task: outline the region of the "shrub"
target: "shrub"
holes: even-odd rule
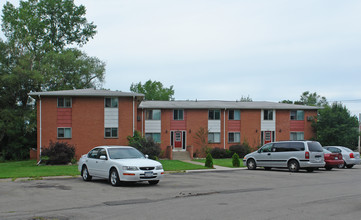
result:
[[[208,153],[206,159],[205,163],[205,167],[213,168],[213,159],[210,153]]]
[[[75,147],[71,145],[66,142],[54,142],[50,141],[49,147],[43,149],[42,153],[43,154],[41,155],[46,157],[45,163],[53,165],[58,164],[67,164],[71,162],[75,155]]]
[[[140,133],[137,131],[135,131],[133,137],[128,136],[129,145],[137,149],[143,153],[149,156],[149,158],[154,159],[158,159],[159,155],[160,155],[161,151],[160,145],[157,143],[151,138],[147,138],[141,137]]]
[[[234,155],[234,153],[238,154],[239,157],[242,158],[247,154],[251,152],[250,149],[250,148],[247,144],[244,144],[240,145],[234,145],[230,146],[230,150]]]
[[[234,153],[232,157],[232,163],[233,167],[240,167],[240,161],[239,157],[237,153]]]
[[[210,151],[210,155],[211,154],[213,158],[218,158],[216,159],[223,158],[229,158],[230,156],[226,149],[216,147],[214,148]]]

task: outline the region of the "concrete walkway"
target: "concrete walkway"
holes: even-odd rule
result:
[[[197,172],[206,172],[223,171],[227,171],[242,170],[246,169],[245,167],[233,168],[226,167],[215,165],[214,164],[214,169],[208,169],[192,170],[186,170],[186,173]],[[197,161],[186,160],[182,160],[182,162],[190,163],[193,164],[200,165],[204,166],[204,163],[196,162]]]

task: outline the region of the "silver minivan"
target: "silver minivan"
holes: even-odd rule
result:
[[[258,167],[263,167],[267,170],[270,170],[272,168],[288,168],[292,172],[296,172],[300,169],[305,169],[309,172],[311,172],[316,168],[321,168],[325,166],[324,156],[322,147],[320,143],[315,141],[282,141],[278,142],[274,142],[266,144],[259,149],[259,150],[246,155],[243,160],[248,169],[255,169]]]

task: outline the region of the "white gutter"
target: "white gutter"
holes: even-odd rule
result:
[[[142,116],[141,120],[143,120],[141,121],[142,127],[142,136],[143,138],[144,127],[143,125],[144,121],[143,123],[144,119],[143,121],[144,113],[144,109],[142,107]]]
[[[226,149],[226,129],[225,125],[226,115],[226,107],[224,110],[224,149]]]
[[[134,126],[135,122],[134,124],[135,115],[134,108],[135,110],[134,105],[135,104],[134,101],[135,97],[133,95],[133,106],[132,104],[133,108],[133,123],[132,121],[133,129],[132,127],[133,133],[133,137],[134,135],[134,134],[135,124]]]
[[[39,99],[39,122],[40,126],[39,131],[39,159],[38,163],[39,165],[41,161],[42,149],[42,106],[41,97],[42,96],[38,95]]]

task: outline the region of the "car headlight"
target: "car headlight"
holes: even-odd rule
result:
[[[156,166],[156,170],[162,170],[163,169],[162,165],[158,165],[160,166]]]
[[[134,166],[124,166],[122,167],[123,169],[124,170],[132,171],[139,170],[138,167]]]

